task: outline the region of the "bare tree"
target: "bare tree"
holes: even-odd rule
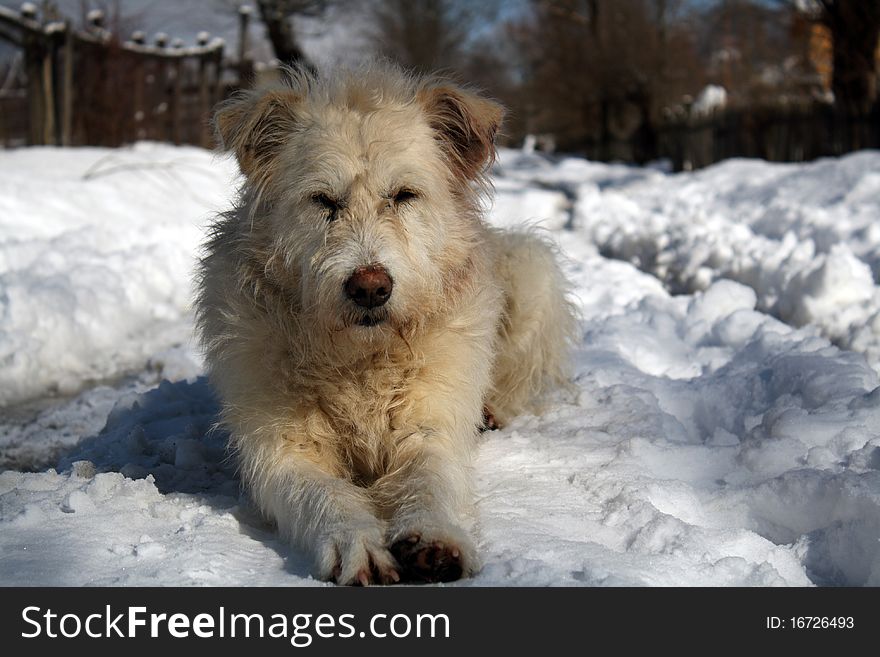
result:
[[[533,130],[555,133],[562,148],[582,150],[599,159],[623,158],[643,161],[656,156],[656,122],[663,107],[700,84],[701,74],[689,32],[679,12],[679,3],[671,0],[531,0],[529,16],[513,28],[524,55],[525,74],[531,96],[540,101],[533,104],[530,120]]]
[[[442,68],[452,68],[457,66],[462,58],[463,46],[468,36],[468,17],[462,14],[468,10],[463,3],[452,0],[380,0],[373,5],[374,26],[372,36],[379,53],[399,63],[406,68],[426,73]]]
[[[282,64],[295,66],[300,65],[310,65],[306,56],[297,40],[294,28],[294,21],[302,17],[317,17],[322,15],[330,5],[331,0],[257,0],[257,5],[260,17],[266,27],[267,35],[272,45],[275,56]]]
[[[864,110],[877,100],[877,52],[880,35],[880,0],[815,0],[819,11],[818,18],[831,32],[833,55],[833,67],[832,90],[838,103],[850,108]]]
[[[723,0],[702,11],[697,35],[701,57],[705,60],[710,82],[721,85],[727,90],[730,104],[742,107],[765,106],[791,100],[810,101],[819,92],[820,82],[809,64],[809,32],[802,29],[803,23],[788,7],[751,0]]]
[[[501,140],[516,140],[523,136],[522,111],[523,97],[521,85],[516,79],[514,44],[499,16],[502,5],[498,0],[484,0],[479,3],[467,0],[372,0],[369,11],[370,22],[366,35],[375,53],[396,62],[405,68],[422,73],[443,73],[478,88],[502,102],[508,109]]]
[[[481,35],[492,28],[499,4],[493,0],[476,3],[466,0],[374,0],[371,7],[372,24],[369,30],[371,39],[378,53],[410,69],[426,74],[440,70],[460,72],[474,52]]]

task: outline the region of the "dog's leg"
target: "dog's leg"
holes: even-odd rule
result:
[[[439,432],[424,430],[409,435],[398,452],[392,473],[381,478],[370,491],[385,504],[394,508],[388,535],[391,552],[400,564],[404,578],[416,581],[452,581],[470,575],[478,569],[476,550],[466,528],[470,523],[473,514],[469,470],[470,449],[466,443],[445,437]]]
[[[313,553],[319,577],[343,584],[393,583],[399,581],[398,566],[385,545],[386,524],[377,517],[374,505],[364,490],[341,477],[334,457],[328,456],[326,449],[318,451],[305,428],[290,427],[268,434],[264,422],[260,430],[239,438],[233,437],[240,461],[242,476],[252,496],[265,515],[276,521],[280,532],[296,545]]]
[[[389,519],[389,544],[407,579],[426,581],[448,581],[473,574],[479,567],[476,550],[470,534],[474,516],[471,475],[473,452],[476,446],[477,428],[483,417],[483,398],[489,382],[494,336],[494,317],[484,310],[495,300],[477,299],[460,321],[469,331],[443,330],[427,338],[424,364],[418,376],[410,384],[407,396],[410,400],[396,435],[390,437],[386,473],[371,486],[370,491],[378,506]]]

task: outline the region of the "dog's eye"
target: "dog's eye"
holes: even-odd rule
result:
[[[328,221],[332,221],[336,219],[336,216],[340,207],[340,203],[327,195],[322,193],[312,195],[312,201],[324,208],[328,213],[327,217]]]
[[[418,198],[418,194],[413,190],[404,188],[398,191],[393,195],[392,200],[394,205],[400,205],[409,202]]]

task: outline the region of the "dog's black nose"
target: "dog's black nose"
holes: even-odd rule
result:
[[[343,286],[347,296],[358,305],[365,308],[374,308],[384,305],[390,297],[393,289],[393,281],[383,266],[379,265],[372,265],[357,268]]]

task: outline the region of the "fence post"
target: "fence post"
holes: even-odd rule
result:
[[[209,56],[206,52],[199,55],[199,66],[198,70],[199,82],[198,93],[199,91],[199,116],[204,117],[208,116],[210,109],[210,103],[208,69]],[[200,145],[208,147],[209,135],[207,128],[207,121],[202,120],[199,130],[199,137]],[[201,48],[207,47],[210,37],[206,32],[202,32],[197,35],[197,43]]]
[[[53,74],[53,50],[51,37],[47,37],[44,42],[40,70],[42,77],[41,84],[42,92],[44,97],[43,104],[44,111],[43,116],[42,132],[41,143],[45,145],[52,144],[54,140],[55,112]]]
[[[44,85],[48,90],[46,134],[46,142],[59,146],[63,144],[64,115],[66,99],[64,95],[65,91],[65,69],[62,60],[65,55],[68,31],[65,24],[56,22],[46,29],[47,51],[44,63]]]
[[[223,91],[222,86],[224,47],[222,44],[214,54],[213,81],[211,92],[211,109],[222,99]],[[208,147],[214,147],[214,136],[212,118],[209,116],[208,125]]]
[[[248,80],[252,74],[252,68],[247,58],[249,24],[252,12],[252,8],[246,4],[239,7],[239,37],[238,52],[239,74],[239,86],[243,86],[245,80]]]
[[[62,84],[61,103],[61,146],[72,146],[73,85],[74,69],[74,37],[72,24],[67,20],[64,31]]]
[[[158,117],[157,126],[162,132],[161,140],[172,142],[173,123],[172,116],[173,90],[170,77],[172,68],[167,57],[162,56],[160,51],[157,60],[157,80],[162,99],[159,108],[164,107],[163,116]],[[162,52],[168,46],[168,36],[164,33],[157,33],[154,38],[155,47]]]
[[[26,30],[23,34],[23,50],[27,83],[28,117],[28,145],[43,145],[45,117],[45,94],[42,87],[43,81],[43,74],[42,70],[44,45],[44,38],[41,32]],[[26,19],[33,20],[32,16],[25,14]]]
[[[137,141],[145,138],[148,113],[145,104],[145,57],[141,55],[133,56],[133,75],[134,79],[133,102],[133,139]],[[146,35],[141,31],[135,31],[131,36],[132,43],[143,46],[145,43]]]
[[[172,96],[171,116],[172,136],[172,140],[174,144],[178,145],[182,142],[181,137],[181,119],[182,109],[181,104],[182,77],[183,69],[181,59],[175,59],[172,68],[174,78],[171,92]]]

